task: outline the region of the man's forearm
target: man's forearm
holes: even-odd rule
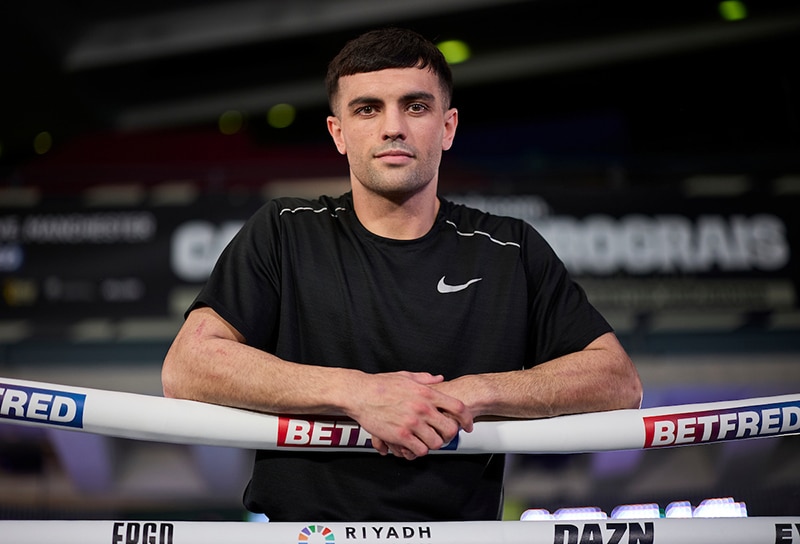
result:
[[[642,395],[641,383],[633,363],[618,343],[614,335],[610,333],[601,337],[581,351],[524,370],[466,376],[440,385],[442,391],[462,400],[475,417],[490,416],[521,418],[537,418],[568,414],[639,407]]]
[[[164,361],[162,372],[162,384],[166,396],[200,401],[272,413],[289,413],[342,414],[343,396],[347,394],[346,386],[354,380],[346,374],[358,372],[344,369],[306,366],[288,362],[242,343],[243,338],[207,308],[193,311],[175,339]]]

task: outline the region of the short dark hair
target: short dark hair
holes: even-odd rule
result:
[[[453,91],[453,80],[451,70],[444,56],[434,43],[414,31],[398,28],[386,28],[367,32],[348,42],[329,64],[325,82],[330,107],[334,112],[334,104],[339,87],[339,79],[344,76],[395,68],[428,68],[438,77],[445,99],[445,107],[449,109]]]

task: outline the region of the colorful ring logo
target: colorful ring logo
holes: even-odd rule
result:
[[[321,525],[309,525],[301,530],[298,536],[298,544],[335,544],[335,537],[331,529]],[[313,535],[320,535],[321,538],[313,538]]]

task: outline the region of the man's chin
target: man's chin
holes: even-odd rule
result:
[[[410,200],[424,191],[427,185],[423,184],[421,185],[387,186],[378,188],[375,193],[384,198],[399,205],[404,203]]]

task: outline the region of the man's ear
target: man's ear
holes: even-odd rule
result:
[[[458,122],[458,109],[452,108],[446,112],[444,121],[445,123],[442,145],[444,151],[448,150],[452,147]]]
[[[342,132],[340,121],[336,116],[327,116],[327,128],[340,154],[346,155],[346,148]]]

